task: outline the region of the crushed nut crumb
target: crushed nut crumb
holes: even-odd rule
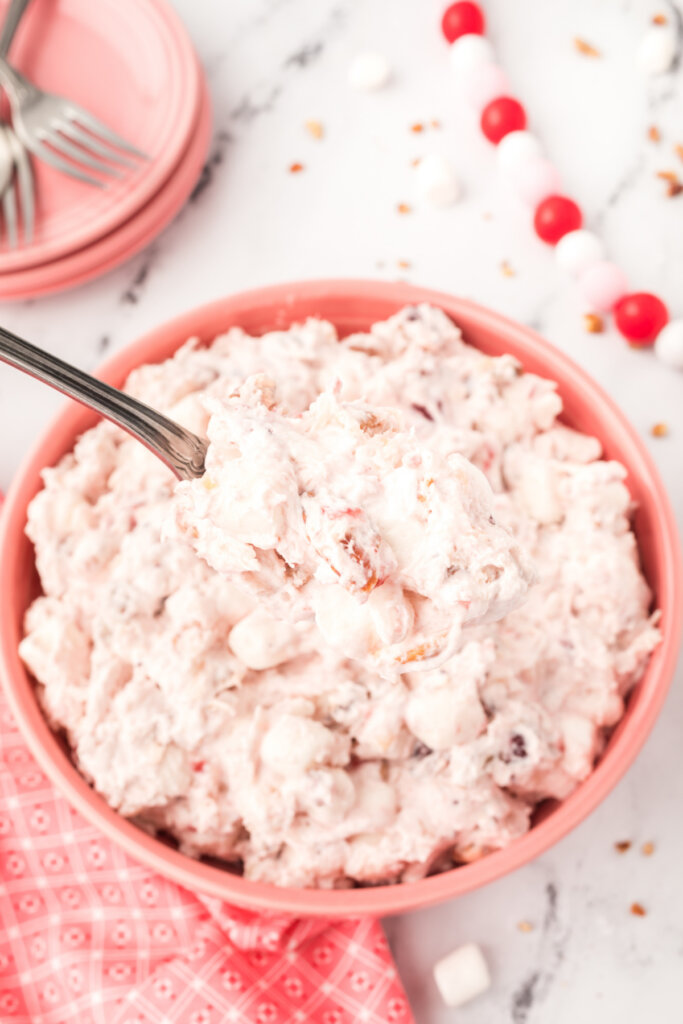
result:
[[[665,14],[661,13],[656,13],[652,18],[652,23],[656,25],[667,25],[667,18]]]
[[[661,141],[661,133],[658,127],[653,124],[648,129],[648,137],[650,141],[657,142]]]
[[[432,119],[430,122],[430,127],[433,129],[440,129],[441,127],[441,122],[437,119]]]
[[[403,214],[407,214],[412,212],[411,206],[406,203],[402,202],[397,204],[397,209],[398,213]]]
[[[648,841],[643,844],[641,848],[641,852],[643,856],[651,856],[655,850],[655,846],[653,842]]]
[[[517,927],[519,931],[525,933],[529,933],[533,931],[534,927],[532,923],[527,920],[523,920],[517,923]]]
[[[617,852],[622,854],[628,851],[632,845],[631,841],[617,841],[614,845]]]
[[[672,198],[682,193],[683,191],[683,184],[678,181],[674,181],[668,183],[666,190],[667,197]]]
[[[678,157],[682,160],[683,160],[683,144],[678,144],[674,145],[674,149]]]
[[[604,330],[604,320],[600,315],[593,313],[584,314],[584,327],[588,333],[602,333]]]
[[[653,437],[666,437],[669,432],[667,424],[663,422],[658,422],[652,426],[651,433]]]
[[[321,139],[324,134],[324,129],[322,123],[316,120],[307,120],[305,123],[305,127],[308,133],[315,139]]]
[[[500,268],[503,275],[507,277],[512,277],[516,276],[516,272],[507,260],[501,261]]]
[[[304,170],[304,165],[298,162],[295,162],[289,165],[289,173],[298,173]]]
[[[414,157],[410,162],[411,167],[417,167],[422,159],[419,157]]]
[[[576,50],[583,55],[586,56],[596,58],[601,56],[600,51],[591,44],[579,37],[575,37],[573,42]]]
[[[677,181],[677,175],[675,171],[671,170],[660,170],[656,172],[656,177],[662,180],[673,183]]]
[[[412,265],[410,261],[401,259],[402,260],[397,260],[397,267],[404,269],[409,269]]]
[[[424,124],[419,122],[411,125],[411,131],[415,133],[420,133],[424,131]]]
[[[642,917],[646,916],[647,911],[640,903],[635,902],[631,905],[630,910],[631,914],[637,916]]]

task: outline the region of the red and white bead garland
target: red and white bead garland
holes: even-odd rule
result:
[[[496,146],[499,165],[521,198],[534,208],[533,226],[538,238],[554,247],[558,266],[577,279],[583,297],[593,310],[613,313],[617,329],[632,346],[643,347],[654,345],[657,355],[668,364],[683,370],[683,320],[670,322],[667,307],[657,295],[643,292],[629,293],[627,280],[620,268],[606,259],[601,241],[595,234],[583,228],[582,212],[574,200],[562,194],[559,173],[552,163],[543,157],[540,142],[526,129],[527,117],[523,105],[512,95],[505,73],[496,63],[493,47],[484,36],[486,24],[481,7],[469,0],[461,0],[447,7],[442,19],[443,34],[450,45],[450,59],[465,95],[479,113],[481,130],[488,140]]]

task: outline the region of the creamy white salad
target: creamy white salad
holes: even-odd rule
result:
[[[547,798],[563,799],[589,774],[659,638],[650,592],[641,572],[623,466],[602,459],[599,442],[558,422],[562,404],[553,382],[526,372],[511,355],[492,359],[467,344],[445,313],[426,305],[407,308],[367,331],[339,340],[331,324],[316,319],[254,339],[235,327],[205,348],[192,339],[170,360],[133,371],[126,389],[210,440],[205,478],[181,485],[149,451],[107,422],[85,433],[59,465],[44,472],[45,486],[30,505],[28,527],[44,592],[28,610],[21,649],[52,727],[65,733],[79,770],[116,810],[149,830],[173,836],[186,854],[219,858],[254,879],[290,886],[340,887],[415,879],[500,849],[529,828],[534,807]]]

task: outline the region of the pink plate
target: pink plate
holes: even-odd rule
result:
[[[465,300],[408,285],[361,281],[316,281],[279,285],[240,294],[190,312],[162,326],[116,354],[101,368],[100,377],[118,386],[135,366],[168,358],[190,336],[206,342],[235,324],[255,333],[286,327],[311,315],[331,319],[343,336],[385,318],[407,303],[430,302],[443,308],[462,328],[466,339],[488,354],[514,353],[528,370],[557,380],[564,403],[566,422],[601,439],[607,458],[617,458],[628,468],[627,482],[637,506],[634,525],[644,570],[661,613],[662,639],[595,769],[564,802],[544,805],[535,816],[532,829],[506,848],[469,864],[411,883],[336,891],[283,888],[244,879],[212,864],[195,861],[133,825],[112,810],[77,771],[59,738],[52,733],[37,702],[32,681],[17,654],[25,609],[38,590],[33,549],[24,532],[28,504],[41,486],[41,471],[72,449],[76,437],[99,420],[95,414],[73,403],[65,407],[23,463],[9,491],[0,520],[0,678],[21,731],[41,767],[80,812],[139,861],[188,888],[217,896],[235,905],[262,911],[336,917],[389,914],[423,907],[472,891],[531,861],[564,836],[598,806],[632,763],[661,709],[675,666],[682,626],[683,571],[674,515],[656,468],[641,438],[608,396],[576,364],[529,329]]]
[[[82,250],[65,256],[59,260],[12,273],[0,274],[0,300],[19,300],[75,287],[112,269],[130,258],[142,249],[166,227],[183,206],[195,185],[205,159],[211,134],[211,108],[206,86],[202,83],[199,117],[192,139],[171,178],[141,211],[115,231]]]
[[[0,251],[0,275],[53,261],[82,248],[113,231],[144,207],[169,178],[186,149],[198,115],[201,96],[201,76],[195,53],[184,27],[169,5],[158,0],[40,0],[29,7],[11,52],[11,61],[40,87],[61,94],[84,106],[111,128],[149,155],[151,159],[125,171],[121,179],[109,179],[106,189],[98,189],[61,174],[38,160],[33,160],[37,202],[35,238],[31,245]],[[3,0],[0,15],[4,19],[7,2]]]

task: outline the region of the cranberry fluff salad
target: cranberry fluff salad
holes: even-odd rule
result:
[[[84,434],[59,465],[44,472],[44,488],[30,505],[28,527],[44,592],[27,611],[21,651],[52,727],[65,733],[79,770],[115,809],[147,830],[173,836],[187,855],[217,857],[250,878],[290,886],[335,887],[411,880],[486,855],[524,833],[540,800],[565,797],[589,774],[660,636],[630,525],[631,502],[622,465],[602,460],[599,442],[557,422],[562,406],[554,384],[524,370],[513,356],[490,358],[463,342],[459,329],[439,310],[422,304],[339,341],[332,325],[315,319],[253,339],[235,327],[205,348],[191,340],[170,360],[133,371],[126,389],[210,441],[204,478],[181,483],[143,446],[106,421]]]

